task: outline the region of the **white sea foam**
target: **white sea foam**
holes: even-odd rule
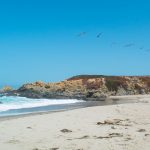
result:
[[[0,97],[0,103],[1,101],[0,108],[0,112],[5,111],[11,110],[14,109],[31,108],[36,107],[46,106],[53,105],[67,104],[71,104],[80,102],[84,102],[82,100],[78,101],[80,100],[72,99],[32,99],[24,97],[10,96],[2,96],[4,97]]]

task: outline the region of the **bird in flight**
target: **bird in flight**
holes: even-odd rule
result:
[[[103,33],[101,32],[99,33],[98,33],[96,37],[99,38],[100,38]]]
[[[124,47],[131,47],[135,45],[133,43],[129,43],[129,44],[124,45]]]
[[[138,49],[143,50],[145,48],[142,46]]]
[[[148,49],[144,51],[149,52],[150,52],[150,49]]]
[[[114,46],[118,44],[117,42],[113,42],[109,45],[112,46]]]
[[[82,32],[77,35],[79,37],[83,36],[87,34],[86,32]]]

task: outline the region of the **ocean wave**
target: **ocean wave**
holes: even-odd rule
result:
[[[0,103],[1,101],[0,108],[0,112],[11,110],[17,109],[28,108],[39,107],[53,105],[70,104],[81,102],[83,102],[82,100],[72,99],[33,99],[24,97],[12,96],[2,96],[4,97],[0,97]]]

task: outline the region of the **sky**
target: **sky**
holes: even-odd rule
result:
[[[150,75],[150,1],[146,0],[76,0],[26,0],[22,1],[18,0],[7,0],[3,1],[0,1],[0,86],[9,85],[14,86],[19,86],[24,83],[31,82],[38,80],[48,82],[53,82],[60,81],[75,75],[86,74],[120,75]],[[100,37],[96,36],[100,33]]]

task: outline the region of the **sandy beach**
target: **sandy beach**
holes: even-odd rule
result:
[[[22,117],[18,117],[10,119],[0,120],[0,150],[149,150],[150,148],[150,94],[145,96],[134,96],[110,97],[116,99],[131,99],[137,101],[134,103],[118,104],[116,105],[98,106],[78,109],[67,111],[52,113],[48,113],[35,115],[31,115]]]

